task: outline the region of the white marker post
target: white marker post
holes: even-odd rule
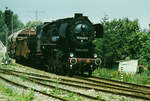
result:
[[[123,67],[121,67],[121,81],[123,81]]]

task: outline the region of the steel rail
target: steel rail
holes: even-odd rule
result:
[[[56,88],[56,86],[46,84],[42,82],[40,81],[42,80],[35,80],[34,78],[26,76],[23,76],[19,74],[19,75],[14,73],[8,72],[9,73],[4,72],[0,72],[0,73],[4,73],[8,75],[13,75],[17,77],[22,77],[27,80],[34,82],[43,86],[51,88]],[[73,91],[66,89],[58,87],[58,89],[63,90],[61,91],[66,91],[70,93],[74,93],[87,98],[90,99],[94,100],[98,100],[98,96],[96,97],[85,94],[78,92]],[[52,83],[57,83],[55,81]],[[106,101],[104,99],[101,101]]]
[[[135,87],[142,87],[148,89],[150,92],[150,86],[146,86],[138,84],[130,83],[121,81],[113,80],[101,77],[92,76],[92,77],[87,78],[89,79],[93,80],[91,79],[103,80],[110,81],[116,83],[120,83],[121,85],[125,84],[134,86]]]
[[[39,90],[29,87],[26,86],[12,81],[1,76],[0,75],[0,79],[4,80],[4,81],[12,84],[19,87],[26,89],[30,89],[34,91],[35,92],[37,92],[50,97],[64,101],[69,101],[69,100],[56,96],[52,94],[48,94]]]
[[[70,79],[71,80],[63,78],[59,78],[60,80],[70,82],[70,81],[76,83],[80,83],[89,85],[94,86],[102,86],[103,84],[103,87],[113,88],[112,87],[115,89],[119,89],[122,90],[131,91],[131,89],[134,89],[132,91],[134,91],[145,94],[150,94],[150,90],[146,89],[148,90],[143,90],[143,88],[139,89],[136,89],[138,88],[133,86],[133,84],[131,87],[127,87],[123,85],[119,84],[120,85],[110,83],[106,83],[101,81],[97,81],[86,78],[80,77],[78,76],[74,77],[78,79],[87,80],[85,81],[74,80]],[[8,69],[0,69],[0,70],[11,71],[12,72],[25,74],[34,76],[38,77],[36,76],[41,77],[42,77],[50,79],[50,78],[55,79],[57,79],[57,77],[51,77],[39,74],[31,73],[22,72]],[[147,89],[147,86],[143,86],[141,87],[146,87]],[[87,81],[92,81],[90,82],[85,82]],[[64,82],[59,82],[62,83]],[[96,83],[91,83],[94,82]]]
[[[139,93],[146,94],[150,94],[150,93],[144,92],[138,90],[132,89],[134,90],[130,89],[121,88],[121,86],[119,87],[114,87],[106,85],[98,84],[88,83],[80,81],[76,81],[70,80],[74,82],[74,83],[70,83],[70,82],[68,79],[69,82],[64,82],[64,80],[58,79],[60,80],[59,83],[60,84],[71,86],[74,86],[80,88],[89,89],[93,89],[95,87],[107,87],[107,88],[120,90],[129,91],[137,93],[138,92]],[[55,81],[54,80],[46,79],[35,77],[29,77],[29,78],[41,81],[46,82],[50,82],[55,83]],[[81,84],[84,84],[89,86],[82,86]],[[80,84],[73,84],[75,83],[80,83]]]
[[[87,78],[78,76],[74,76],[74,78],[81,79],[93,82],[97,83],[101,83],[115,86],[125,88],[138,90],[146,92],[149,94],[150,94],[150,87],[148,86],[141,85],[130,83],[120,81],[107,79],[104,78],[100,78],[100,77],[96,80],[93,79],[95,78]]]
[[[120,92],[121,91],[117,91],[113,92],[115,91],[110,91],[110,88],[109,90],[107,89],[111,87],[104,87],[106,88],[104,89],[96,87],[90,87],[93,89],[106,92],[113,93],[121,95],[129,96],[139,98],[146,99],[150,100],[150,96],[146,95],[144,94],[146,93],[142,94],[141,93],[141,92],[132,91],[132,94],[130,90],[130,93],[128,90],[128,93]],[[89,88],[85,86],[83,86],[86,88]],[[33,78],[32,77],[32,79],[33,79]],[[78,84],[78,86],[79,86],[79,85]],[[101,87],[102,87],[102,86],[101,85]],[[113,88],[111,88],[111,89],[112,89]]]
[[[119,88],[119,91],[115,91],[111,90],[110,89],[115,89],[115,88],[103,86],[95,87],[91,86],[93,87],[89,86],[84,86],[86,85],[82,86],[81,84],[77,85],[79,84],[64,83],[59,81],[59,84],[65,84],[66,85],[78,87],[86,89],[93,89],[97,91],[102,91],[106,92],[111,93],[122,95],[133,97],[138,98],[150,100],[150,96],[147,95],[150,95],[143,92],[138,91],[126,90],[121,90],[121,92]],[[54,81],[41,79],[37,78],[30,77],[34,80],[35,79],[39,81],[44,81],[53,82],[54,84]],[[124,93],[124,91],[130,92],[128,93]],[[109,90],[105,88],[111,88],[109,89]],[[105,89],[102,89],[103,88]]]

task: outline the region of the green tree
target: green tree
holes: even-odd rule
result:
[[[5,32],[6,26],[3,25],[5,25],[4,20],[3,13],[4,12],[0,11],[0,39],[3,43],[5,40]]]
[[[104,17],[102,21],[102,23],[104,26],[104,38],[97,43],[98,44],[97,46],[100,51],[99,55],[100,53],[103,58],[103,65],[106,67],[112,67],[113,63],[116,61],[126,59],[128,57],[134,59],[138,58],[137,57],[136,55],[138,46],[136,46],[138,37],[137,38],[139,31],[140,33],[139,23],[138,25],[138,20],[136,20],[132,21],[127,18],[121,19],[114,19],[111,21],[109,21],[107,17]]]
[[[127,59],[137,59],[139,60],[139,64],[149,67],[150,70],[150,34],[147,32],[145,32],[141,31],[139,25],[138,20],[134,20],[132,21],[127,18],[119,19],[114,19],[111,21],[110,22],[107,16],[105,16],[102,21],[102,23],[104,27],[104,35],[102,39],[97,39],[94,41],[96,45],[96,49],[101,57],[102,55],[103,65],[105,67],[112,67],[113,64],[117,61]]]
[[[9,35],[12,33],[12,28],[13,30],[13,32],[15,32],[22,29],[23,27],[24,29],[24,24],[18,19],[18,15],[13,13],[13,11],[11,11],[12,13],[12,20],[9,26],[8,25]],[[4,44],[5,42],[5,38],[6,28],[4,20],[4,12],[0,11],[0,39]]]
[[[138,34],[138,40],[134,40],[138,43],[136,43],[136,47],[138,47],[137,51],[135,52],[137,52],[136,55],[139,60],[139,64],[143,65],[147,67],[149,67],[150,70],[150,34],[147,32],[141,32],[139,33]]]
[[[16,14],[13,15],[13,19],[11,23],[11,26],[12,24],[13,22],[13,32],[16,32],[24,28],[25,28],[24,24],[20,21],[18,15]],[[9,27],[11,28],[8,29],[12,30],[12,26]]]

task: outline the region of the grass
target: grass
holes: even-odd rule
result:
[[[34,97],[34,92],[30,90],[30,92],[28,94],[24,92],[20,94],[16,92],[16,91],[11,88],[1,84],[0,86],[0,90],[6,97],[7,95],[7,98],[11,101],[33,101]]]
[[[82,98],[76,94],[67,92],[65,91],[60,90],[56,88],[52,89],[50,92],[49,90],[50,94],[52,94],[58,96],[60,96],[67,100],[72,101],[84,101],[83,98]],[[46,90],[45,92],[47,92]]]
[[[49,91],[49,92],[49,93],[54,95],[63,97],[63,98],[68,100],[71,101],[83,101],[85,100],[76,94],[67,92],[67,91],[60,90],[59,87],[59,80],[56,80],[55,83],[55,88]],[[44,91],[44,92],[48,92],[48,91]]]
[[[120,101],[132,101],[134,100],[129,100],[124,97],[123,97],[118,100]]]
[[[102,96],[103,95],[99,93],[98,100],[98,101],[102,101],[103,100]]]
[[[144,72],[140,74],[134,73],[135,74],[131,73],[123,73],[123,81],[126,82],[139,84],[146,85],[150,85],[150,71],[144,71]],[[105,78],[115,80],[119,80],[120,81],[121,80],[120,76],[121,78],[121,75],[119,71],[117,71],[105,68],[98,68],[93,72],[93,76],[96,76]]]
[[[69,93],[65,96],[64,97],[64,98],[70,101],[84,101],[81,97],[73,93]]]
[[[14,63],[11,63],[7,65],[3,64],[0,64],[0,68],[5,68],[9,69],[16,70],[16,69],[12,67],[16,67],[18,65]]]
[[[0,63],[0,68],[6,68],[10,66],[11,65],[1,65]]]
[[[56,87],[55,85],[55,89],[51,89],[53,90],[49,92],[52,94],[58,95],[61,94],[59,88],[59,81],[57,79],[55,82]]]

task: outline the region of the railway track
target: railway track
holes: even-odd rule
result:
[[[0,79],[1,79],[6,82],[14,85],[18,87],[20,87],[24,89],[29,89],[35,91],[33,92],[37,92],[46,96],[48,96],[59,100],[66,101],[70,101],[63,98],[50,94],[46,93],[36,89],[29,87],[26,86],[12,81],[8,79],[1,76],[0,75]]]
[[[72,86],[85,89],[93,89],[97,91],[100,91],[112,93],[122,95],[138,98],[148,100],[150,100],[150,87],[145,86],[141,86],[140,84],[139,88],[134,87],[134,84],[133,84],[126,83],[129,85],[130,85],[130,86],[128,86],[122,85],[125,83],[121,82],[123,84],[112,84],[114,83],[110,82],[111,81],[113,80],[108,81],[106,82],[103,81],[99,78],[88,78],[78,77],[74,77],[74,79],[68,79],[65,77],[59,76],[59,84],[68,85],[68,86]],[[41,83],[44,84],[41,82],[54,82],[52,83],[56,82],[50,79],[58,79],[58,77],[54,78],[56,77],[45,76],[47,75],[41,75],[33,73],[29,73],[21,72],[12,70],[2,69],[6,72],[7,70],[7,72],[11,72],[12,74],[12,72],[16,74],[17,73],[19,73],[19,75],[26,74],[24,75],[28,75],[28,77],[26,77],[33,81],[37,83]],[[97,99],[95,98],[97,97],[93,98],[93,99]],[[147,88],[147,90],[144,89]],[[51,85],[46,85],[49,86]],[[114,80],[113,82],[115,82]],[[131,85],[133,86],[131,87]],[[138,86],[137,84],[136,86]]]
[[[115,80],[108,79],[100,77],[93,77],[95,76],[91,77],[85,77],[87,78],[79,76],[74,76],[74,78],[81,79],[88,81],[95,82],[95,83],[110,84],[111,86],[111,84],[115,86],[119,86],[117,87],[122,86],[120,87],[135,89],[133,88],[134,86],[136,90],[137,89],[141,90],[145,90],[149,92],[150,92],[150,87],[149,86],[145,86],[131,83],[124,82]],[[41,74],[45,74],[40,76],[42,77],[49,78],[49,76],[47,76],[49,73],[36,69],[29,67],[18,64],[16,64],[23,68],[25,68],[30,71],[38,72],[39,74],[37,76],[41,73]],[[68,79],[63,79],[66,80]]]
[[[27,80],[30,81],[31,81],[40,85],[50,88],[56,88],[56,86],[50,85],[42,82],[43,80],[41,82],[41,79],[38,79],[34,77],[29,76],[25,76],[24,74],[24,76],[21,74],[13,73],[9,71],[5,72],[7,71],[1,71],[0,73],[2,73],[8,75],[12,75],[18,77],[22,77]],[[66,91],[70,93],[73,93],[81,96],[89,99],[93,101],[96,100],[98,100],[98,96],[93,96],[85,94],[78,92],[77,92],[70,90],[58,87],[59,90]],[[104,99],[101,101],[106,101]],[[53,83],[56,83],[54,80]]]
[[[150,94],[150,87],[149,86],[145,86],[131,83],[124,82],[115,80],[108,79],[100,77],[96,77],[92,76],[94,77],[90,77],[84,78],[86,77],[75,76],[75,78],[81,79],[93,82],[98,83],[102,83],[107,85],[108,84],[114,86],[125,88],[139,90],[139,91],[148,92],[146,93]]]

